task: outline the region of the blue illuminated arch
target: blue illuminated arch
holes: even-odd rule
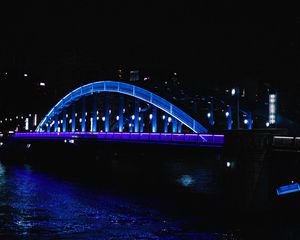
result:
[[[119,93],[131,96],[140,99],[153,105],[167,113],[176,119],[196,133],[206,133],[207,129],[194,119],[184,112],[166,100],[151,92],[139,87],[129,84],[121,82],[113,81],[100,81],[87,84],[78,88],[74,90],[68,94],[57,103],[48,113],[42,120],[37,127],[35,131],[38,132],[42,131],[42,128],[46,122],[50,119],[52,119],[55,115],[60,113],[64,107],[70,106],[72,102],[79,100],[81,97],[93,94],[94,93],[108,92]]]

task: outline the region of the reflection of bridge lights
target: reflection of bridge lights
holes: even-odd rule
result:
[[[181,184],[182,185],[186,187],[190,186],[194,181],[193,178],[189,175],[182,175],[182,177],[178,180]]]
[[[172,119],[171,117],[168,117],[168,121],[169,123],[173,120]]]
[[[226,112],[225,115],[227,118],[229,116],[229,112]]]
[[[207,113],[207,117],[210,118],[211,117],[211,113],[209,113],[211,112]]]
[[[151,114],[149,114],[149,119],[152,120],[153,115]]]

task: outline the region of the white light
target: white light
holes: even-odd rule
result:
[[[172,119],[171,117],[168,117],[168,121],[169,123],[173,120]]]
[[[231,166],[231,163],[230,162],[226,162],[226,166],[229,167]]]
[[[26,73],[24,73],[24,77],[27,77],[29,75]]]
[[[138,121],[141,121],[141,117],[137,118],[140,120]]]
[[[74,139],[70,139],[69,142],[69,143],[74,144],[75,140],[74,142]]]
[[[132,114],[131,119],[134,120],[135,118],[134,114],[133,116]]]
[[[8,119],[11,121],[12,121],[12,118]]]
[[[5,121],[7,121],[7,118],[5,118]]]
[[[79,120],[80,124],[82,122],[82,118],[80,118]]]
[[[231,90],[231,94],[233,97],[236,93],[236,92],[235,88],[232,88]]]
[[[85,112],[85,116],[87,116],[87,112]]]
[[[63,120],[61,120],[60,123],[63,123]]]
[[[119,120],[119,116],[116,116],[116,120],[118,121]]]
[[[229,112],[225,112],[225,116],[228,117],[229,116]]]
[[[131,125],[133,124],[129,123],[129,127],[133,126]]]
[[[163,115],[162,117],[163,121],[165,119],[165,115]]]
[[[111,110],[109,108],[109,114],[111,114]]]
[[[75,113],[75,117],[77,117],[77,113]]]
[[[105,117],[103,115],[102,120],[103,121],[105,121]]]
[[[97,117],[97,120],[99,120],[99,117]]]
[[[125,108],[123,108],[123,113],[125,113]]]
[[[2,123],[2,120],[0,120],[0,123]]]
[[[269,127],[270,125],[270,123],[268,122],[266,122],[266,127]]]
[[[41,86],[45,86],[47,85],[43,82],[40,82],[39,85]]]
[[[149,114],[149,119],[152,120],[153,115],[151,114]]]
[[[248,124],[248,119],[244,119],[244,124]]]
[[[209,111],[207,114],[208,119],[209,118],[211,117],[211,113]]]
[[[3,142],[0,142],[0,146],[4,145],[3,144]]]
[[[65,138],[64,143],[67,143],[67,140]]]
[[[72,123],[72,119],[71,120],[70,118],[69,123]]]
[[[14,117],[17,119],[18,119],[18,116]]]

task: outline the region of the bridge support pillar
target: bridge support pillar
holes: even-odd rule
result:
[[[180,122],[178,122],[178,133],[182,133],[182,123]]]
[[[154,105],[152,108],[152,132],[155,133],[157,132],[157,109]]]
[[[232,113],[231,106],[228,105],[227,108],[227,115],[226,113],[227,119],[227,129],[230,130],[232,129]]]
[[[121,93],[119,103],[119,132],[123,132],[123,117],[124,101],[124,97]]]
[[[97,131],[97,106],[98,94],[96,93],[94,93],[93,98],[93,112],[92,127],[92,131],[95,132]]]
[[[252,129],[252,113],[249,111],[247,115],[248,124],[246,125],[248,125],[248,129]]]
[[[211,102],[209,108],[210,108],[209,115],[210,113],[209,118],[209,122],[210,126],[212,126],[213,128],[214,122],[214,112],[213,99],[211,99]]]
[[[173,118],[172,121],[172,131],[173,133],[177,133],[177,123],[178,125],[177,119]]]
[[[66,132],[66,121],[67,123],[66,112],[67,112],[65,107],[63,110],[63,122],[62,131],[65,132]]]
[[[164,133],[167,133],[168,131],[168,116],[165,116],[164,120],[163,118],[164,122]]]
[[[105,124],[104,128],[105,132],[109,132],[109,104],[110,106],[109,99],[109,94],[105,94]]]
[[[142,112],[140,115],[140,119],[139,123],[140,127],[140,131],[142,134],[144,127],[144,115]]]
[[[82,118],[81,127],[81,131],[84,132],[86,131],[86,97],[83,97],[82,102]]]
[[[54,128],[54,132],[58,132],[58,124],[59,118],[58,120],[59,115],[57,113],[55,116]]]
[[[135,112],[134,117],[135,115],[134,122],[134,132],[139,132],[139,113],[140,101],[139,99],[135,99]]]
[[[74,101],[72,104],[72,124],[71,131],[74,132],[75,132],[76,128],[75,130],[76,118],[75,120],[76,115],[75,117],[76,104]]]

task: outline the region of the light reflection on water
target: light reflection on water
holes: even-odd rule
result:
[[[148,207],[140,203],[138,200],[106,192],[100,189],[92,188],[87,189],[85,186],[64,181],[32,170],[30,166],[18,167],[9,167],[6,169],[0,162],[0,239],[113,239],[237,239],[233,234],[219,233],[200,231],[198,232],[187,229],[185,220],[180,220],[166,216],[154,208]]]

